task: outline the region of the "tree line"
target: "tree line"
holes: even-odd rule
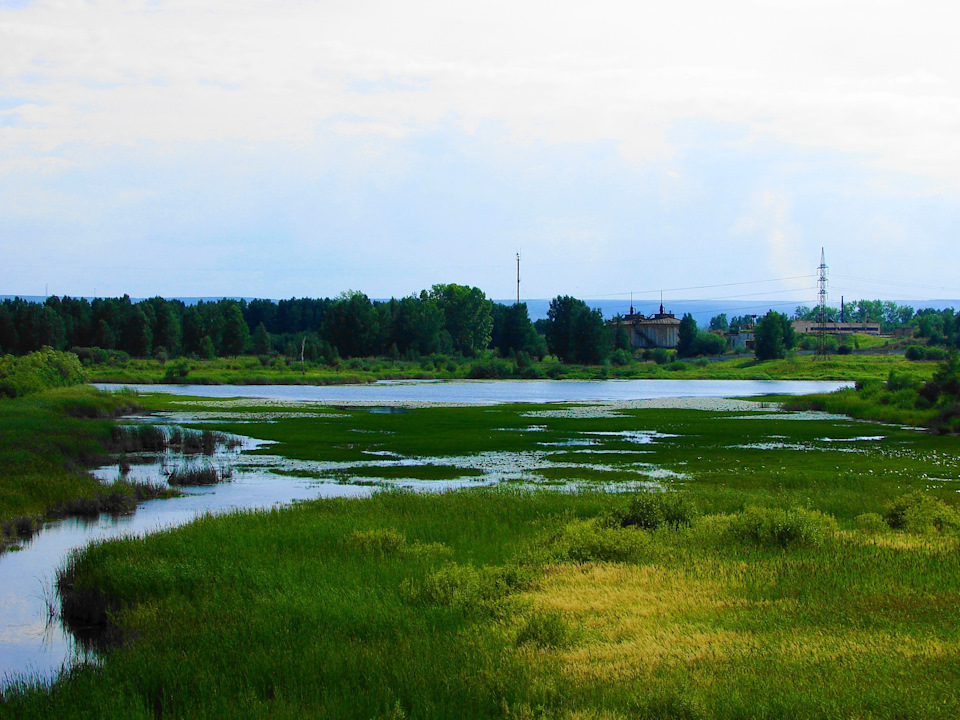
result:
[[[931,344],[957,346],[960,338],[960,314],[952,308],[941,309],[927,308],[916,309],[907,305],[900,305],[893,301],[869,300],[858,300],[843,303],[841,308],[825,307],[824,319],[829,322],[880,323],[881,332],[890,333],[907,330],[917,337],[928,339]],[[724,312],[710,319],[710,330],[727,331],[758,323],[758,316],[748,315],[728,317]],[[815,321],[819,319],[819,308],[802,305],[796,307],[790,319]]]
[[[413,357],[438,354],[473,357],[492,349],[504,357],[521,355],[540,359],[549,353],[566,362],[603,363],[612,351],[613,334],[598,311],[589,309],[585,302],[564,295],[551,301],[547,320],[531,321],[525,302],[506,306],[489,300],[479,288],[455,284],[438,284],[415,295],[374,301],[361,292],[347,291],[332,299],[296,298],[281,301],[223,299],[192,304],[156,297],[135,302],[128,296],[92,299],[53,296],[40,303],[16,298],[0,302],[0,354],[23,355],[45,348],[81,350],[80,355],[99,362],[117,352],[140,358],[227,357],[250,353],[261,355],[280,353],[312,361],[375,356]]]
[[[0,354],[23,355],[46,348],[79,350],[82,357],[101,363],[117,352],[138,358],[227,357],[253,353],[261,356],[279,354],[312,362],[333,362],[340,358],[383,356],[410,358],[438,354],[474,357],[491,350],[503,357],[542,359],[547,353],[568,364],[628,363],[632,354],[628,329],[617,318],[605,323],[601,311],[572,296],[558,296],[550,302],[547,318],[532,322],[525,303],[508,305],[492,302],[479,288],[454,284],[440,284],[401,299],[372,300],[361,292],[347,291],[334,298],[310,298],[201,301],[191,305],[158,297],[134,302],[128,297],[95,299],[52,297],[38,303],[17,298],[0,301]],[[787,316],[773,311],[762,317],[715,315],[707,330],[698,328],[690,314],[681,318],[677,356],[719,355],[727,349],[721,331],[757,324],[757,358],[780,357],[797,343]],[[951,308],[918,310],[882,301],[861,301],[845,304],[844,317],[852,321],[881,322],[882,329],[908,328],[932,345],[960,347],[960,314]],[[800,305],[792,319],[806,319],[816,311]]]

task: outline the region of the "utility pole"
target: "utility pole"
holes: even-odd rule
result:
[[[516,255],[517,267],[517,297],[516,302],[519,306],[520,302],[520,252],[518,251]]]
[[[827,279],[828,267],[825,262],[824,248],[821,248],[821,260],[818,269],[818,320],[817,335],[818,341],[816,354],[820,357],[826,357],[826,310],[827,288]]]

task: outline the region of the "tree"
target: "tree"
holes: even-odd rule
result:
[[[719,330],[725,332],[729,330],[729,322],[726,313],[722,313],[710,319],[709,330]]]
[[[225,355],[237,356],[244,353],[250,341],[249,329],[243,317],[242,312],[238,304],[232,301],[226,301],[222,316],[223,326],[221,352]]]
[[[494,304],[492,310],[493,323],[491,338],[491,345],[498,350],[502,357],[506,357],[513,353],[523,352],[533,356],[542,357],[546,350],[543,339],[535,329],[529,317],[528,310],[525,303],[509,305]]]
[[[262,320],[257,326],[252,336],[253,348],[255,354],[260,355],[265,355],[269,353],[271,349],[270,337]]]
[[[156,320],[154,332],[154,345],[166,348],[169,354],[174,357],[179,356],[181,349],[182,332],[179,316],[171,303],[160,301],[163,303],[156,312]]]
[[[792,326],[786,315],[770,310],[761,320],[758,324],[755,331],[755,356],[760,361],[785,358],[787,350],[791,349],[796,343],[796,337]]]
[[[486,349],[490,343],[493,325],[492,310],[492,303],[479,288],[453,284],[433,285],[430,294],[437,302],[444,315],[444,326],[452,341],[454,350],[466,356],[473,356]]]
[[[378,349],[376,345],[379,333],[379,318],[376,310],[367,296],[359,291],[348,291],[343,293],[327,308],[322,327],[322,334],[338,351],[342,357],[360,357],[375,354]]]
[[[696,355],[719,355],[724,353],[727,348],[727,341],[725,337],[716,333],[704,331],[698,331],[695,346]]]
[[[632,349],[631,346],[630,335],[625,325],[624,325],[622,316],[618,314],[614,319],[614,348],[618,350],[624,350],[628,352]]]
[[[545,334],[549,351],[565,362],[576,362],[586,364],[599,364],[605,361],[610,351],[610,344],[609,330],[604,321],[600,310],[591,310],[584,301],[568,296],[559,296],[550,301]]]
[[[698,328],[695,320],[690,313],[685,313],[682,318],[678,330],[678,343],[676,349],[678,357],[689,357],[696,354],[696,345]]]
[[[131,355],[137,357],[149,357],[152,349],[152,335],[151,324],[143,309],[139,305],[132,308],[124,325],[122,339],[123,349]]]

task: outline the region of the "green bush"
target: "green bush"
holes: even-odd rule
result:
[[[590,562],[618,562],[635,561],[642,557],[650,542],[649,536],[632,528],[612,527],[596,519],[573,521],[564,526],[547,544],[549,558],[557,561]]]
[[[17,397],[53,388],[75,386],[83,383],[85,378],[84,372],[78,357],[72,353],[57,351],[47,347],[19,358],[8,355],[0,359],[0,396]]]
[[[531,581],[527,573],[516,567],[477,567],[452,563],[431,574],[419,583],[408,581],[405,585],[406,594],[414,603],[460,608],[466,610],[493,611],[510,593],[528,588]]]
[[[400,554],[407,546],[406,536],[393,528],[385,528],[366,531],[354,531],[346,541],[346,544],[358,550],[363,554],[379,556],[386,556]]]
[[[778,547],[784,549],[815,546],[822,544],[825,534],[836,527],[836,522],[830,517],[818,512],[799,509],[784,510],[773,508],[748,507],[740,513],[734,516],[728,527],[728,535],[734,540],[763,547]]]
[[[517,367],[515,363],[506,360],[495,358],[484,358],[473,363],[470,368],[468,375],[471,379],[499,379],[511,377],[515,374]]]
[[[621,367],[629,365],[632,360],[632,355],[627,349],[618,349],[613,352],[611,356],[610,361],[613,365]]]
[[[920,380],[915,376],[909,373],[898,372],[891,369],[886,384],[886,389],[891,392],[895,392],[904,389],[917,389],[921,384]]]
[[[889,527],[919,534],[944,533],[957,533],[960,529],[960,512],[940,500],[921,491],[916,491],[904,495],[889,503],[885,509],[884,518]]]
[[[865,513],[857,516],[854,520],[856,526],[858,530],[868,533],[881,533],[888,532],[890,529],[883,517],[877,513]]]
[[[629,507],[619,516],[620,523],[622,527],[635,526],[650,530],[663,526],[677,528],[691,525],[699,515],[698,509],[684,494],[671,492],[660,493],[652,492],[641,492],[632,496]]]

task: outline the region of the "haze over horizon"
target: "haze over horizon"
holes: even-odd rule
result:
[[[649,304],[659,297],[738,302],[757,298],[815,303],[820,248],[831,268],[830,297],[911,300],[960,296],[955,264],[960,208],[960,50],[953,36],[955,10],[948,2],[741,0],[720,4],[691,0],[652,6],[624,2],[576,3],[354,2],[342,7],[305,0],[9,0],[0,3],[0,293],[27,295],[321,297],[356,288],[373,297],[403,296],[442,282],[476,285],[494,299],[516,295],[516,252],[521,252],[521,299],[563,295]]]

